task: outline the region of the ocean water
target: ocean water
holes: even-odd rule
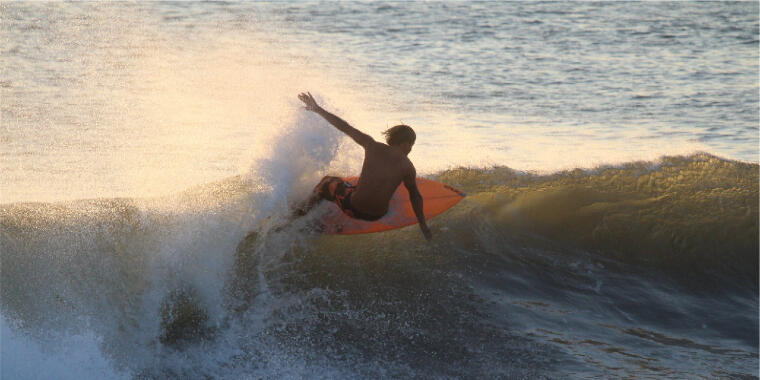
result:
[[[710,2],[506,3],[487,2],[299,3],[68,3],[0,2],[0,375],[3,379],[160,378],[600,378],[758,378],[758,158],[760,101],[758,82],[758,2]],[[321,119],[303,110],[295,95],[308,89],[325,107],[379,140],[383,129],[402,122],[414,126],[419,138],[410,156],[420,175],[456,186],[469,194],[460,204],[430,222],[435,241],[427,244],[416,227],[352,237],[319,235],[306,227],[327,205],[282,230],[274,228],[324,174],[355,175],[361,167],[362,151]]]

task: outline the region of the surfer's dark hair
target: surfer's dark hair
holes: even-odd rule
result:
[[[386,137],[386,141],[388,145],[395,145],[403,143],[408,142],[412,145],[414,144],[416,139],[416,135],[414,131],[410,126],[401,124],[403,125],[397,125],[384,131],[383,133]]]

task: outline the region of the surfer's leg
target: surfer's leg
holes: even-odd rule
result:
[[[336,198],[334,193],[337,187],[337,183],[342,183],[342,178],[331,176],[325,176],[315,187],[308,199],[295,208],[293,215],[295,217],[306,215],[314,206],[322,200],[325,199],[332,201]]]

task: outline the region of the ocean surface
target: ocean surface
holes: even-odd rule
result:
[[[252,379],[267,378],[758,379],[758,219],[760,114],[758,2],[481,2],[71,3],[0,2],[0,377],[4,379]],[[323,175],[357,175],[364,152],[319,117],[304,111],[296,95],[309,90],[323,106],[379,140],[385,128],[404,122],[417,130],[417,142],[409,156],[422,176],[453,185],[469,194],[460,204],[430,222],[435,240],[427,244],[417,227],[357,236],[320,235],[308,228],[328,204],[282,229],[277,227]]]

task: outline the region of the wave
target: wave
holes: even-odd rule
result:
[[[455,169],[438,174],[439,180],[462,188],[484,216],[502,231],[522,231],[554,240],[572,243],[584,248],[600,250],[614,258],[644,264],[662,266],[701,281],[703,275],[740,276],[737,281],[749,286],[758,282],[758,165],[719,158],[708,154],[701,153],[688,156],[663,157],[655,162],[635,162],[586,170],[579,169],[544,175],[519,172],[506,167],[499,167],[487,170]]]
[[[383,233],[346,237],[308,232],[306,219],[280,230],[273,228],[285,214],[288,197],[248,176],[237,176],[188,190],[176,196],[152,199],[101,199],[54,203],[21,203],[0,205],[0,244],[3,267],[1,304],[4,323],[41,339],[51,332],[94,334],[102,351],[115,366],[147,378],[180,377],[299,376],[373,376],[385,369],[388,377],[406,377],[425,373],[437,376],[536,377],[553,368],[557,349],[506,327],[499,311],[508,288],[510,305],[531,310],[530,319],[510,314],[509,323],[529,324],[537,311],[544,318],[569,318],[561,299],[581,299],[589,309],[607,303],[603,289],[615,289],[614,296],[634,306],[611,306],[606,324],[621,332],[630,327],[615,324],[631,318],[650,322],[651,334],[664,334],[658,328],[718,309],[751,319],[746,302],[733,297],[705,300],[691,293],[695,288],[756,299],[758,291],[758,165],[729,160],[702,153],[584,170],[579,169],[544,175],[514,170],[507,167],[450,169],[431,176],[469,193],[460,204],[431,221],[435,241],[427,245],[415,226]],[[731,323],[723,331],[740,341],[757,335],[752,323]],[[663,293],[681,295],[661,303]],[[716,326],[724,322],[723,314],[714,317]],[[648,303],[645,313],[636,305]]]
[[[664,157],[654,162],[635,162],[592,169],[577,169],[545,175],[519,171],[504,166],[485,169],[457,168],[437,173],[431,178],[456,186],[469,194],[464,203],[451,211],[447,217],[431,222],[439,228],[438,238],[465,247],[479,226],[487,224],[498,233],[527,233],[555,241],[572,243],[579,247],[600,250],[616,259],[699,270],[699,274],[743,274],[752,283],[757,282],[758,220],[758,164],[725,159],[703,153],[687,156]],[[107,234],[112,238],[146,242],[151,234],[146,225],[170,225],[170,214],[210,212],[227,219],[228,223],[243,223],[242,230],[251,229],[256,224],[244,217],[259,214],[251,197],[267,188],[243,176],[236,176],[190,189],[176,196],[148,200],[104,199],[54,203],[20,203],[1,206],[4,244],[15,242],[30,249],[33,242],[45,239],[45,234],[61,234],[63,228],[73,234]],[[271,205],[264,212],[274,212]]]

